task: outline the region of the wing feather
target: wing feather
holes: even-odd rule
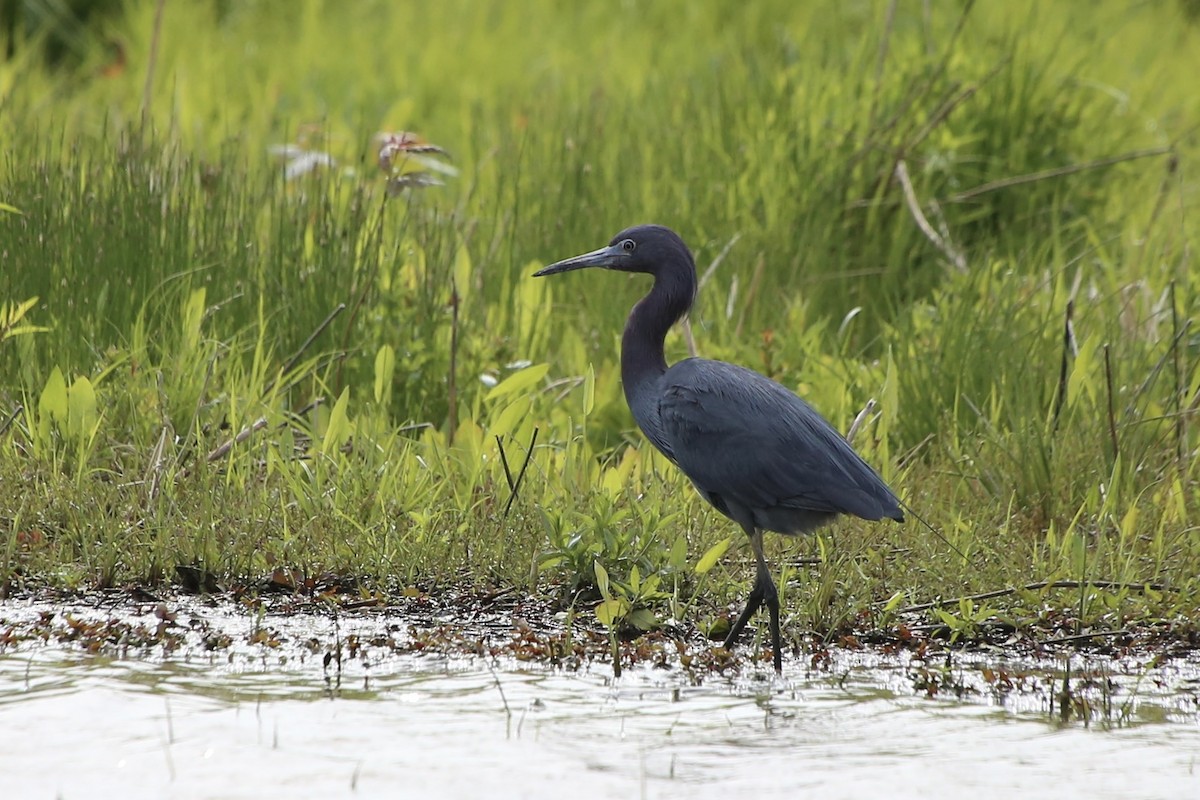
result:
[[[901,518],[897,500],[875,472],[853,450],[842,436],[805,402],[783,386],[755,372],[729,363],[689,358],[672,366],[662,377],[658,414],[664,450],[701,490],[760,513],[789,510],[819,514],[851,514],[868,519]]]

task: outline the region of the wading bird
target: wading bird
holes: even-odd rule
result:
[[[762,531],[794,535],[809,532],[844,513],[870,520],[904,520],[896,496],[826,420],[792,391],[752,370],[720,361],[690,357],[667,368],[663,343],[668,330],[691,309],[698,288],[692,252],[674,231],[659,225],[640,225],[617,233],[608,246],[546,266],[535,277],[593,267],[653,275],[653,289],[632,309],[624,329],[621,352],[621,372],[625,396],[635,421],[651,443],[686,474],[706,501],[741,526],[749,538],[756,560],[756,576],[747,604],[725,638],[724,647],[731,648],[749,620],[764,603],[768,610],[775,671],[781,673],[782,659],[778,595],[763,552]]]

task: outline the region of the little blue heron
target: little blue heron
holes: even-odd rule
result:
[[[640,225],[621,231],[603,248],[555,263],[535,273],[535,277],[592,267],[653,275],[653,289],[635,305],[625,325],[621,350],[621,372],[625,396],[635,421],[651,443],[686,474],[706,501],[741,526],[749,538],[757,563],[755,582],[745,608],[730,629],[723,645],[731,649],[749,620],[764,603],[768,610],[775,671],[781,673],[782,659],[778,595],[763,552],[763,530],[793,535],[809,532],[844,513],[875,521],[888,518],[903,522],[898,500],[878,475],[812,407],[782,385],[752,370],[720,361],[689,357],[667,368],[663,345],[668,330],[691,309],[697,292],[695,264],[690,250],[674,231],[659,225]]]

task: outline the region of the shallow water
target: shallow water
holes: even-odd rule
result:
[[[960,657],[949,673],[965,699],[930,698],[913,686],[921,667],[903,657],[841,651],[819,672],[800,662],[787,663],[784,678],[706,676],[702,684],[678,670],[633,669],[616,680],[601,663],[571,672],[504,659],[364,652],[327,669],[321,651],[301,644],[336,632],[330,620],[287,617],[267,620],[280,635],[269,644],[246,644],[244,634],[265,623],[261,617],[204,609],[232,634],[234,645],[210,652],[198,644],[166,653],[140,650],[119,656],[85,654],[69,643],[23,641],[0,649],[0,796],[7,798],[225,798],[308,797],[533,798],[924,797],[1184,798],[1200,796],[1200,663],[1178,659],[1161,667],[1075,656],[1072,668],[1106,676],[1107,690],[1093,690],[1094,718],[1062,724],[1050,713],[1049,665],[994,665],[1029,677],[1019,692],[997,693],[979,675],[980,656]],[[379,617],[341,618],[336,636],[378,629]],[[47,607],[0,605],[0,630]],[[76,617],[105,613],[79,609]]]

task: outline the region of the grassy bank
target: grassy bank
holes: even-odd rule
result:
[[[893,3],[636,3],[565,10],[555,3],[309,3],[166,4],[158,35],[152,1],[100,19],[74,61],[47,66],[37,41],[21,39],[0,71],[0,478],[0,582],[3,586],[250,585],[266,576],[306,590],[352,579],[362,593],[461,583],[546,592],[591,609],[599,582],[619,616],[646,625],[669,615],[711,621],[744,591],[750,572],[741,540],[639,436],[621,397],[616,346],[624,314],[647,286],[635,277],[584,274],[532,281],[535,265],[598,246],[626,224],[652,220],[676,227],[695,250],[705,281],[691,322],[700,354],[747,364],[798,390],[843,431],[871,398],[877,403],[855,443],[929,527],[840,523],[815,539],[771,544],[776,563],[792,563],[784,599],[795,629],[887,624],[908,604],[1044,583],[994,600],[965,601],[931,613],[964,635],[994,617],[1026,622],[1054,607],[1095,626],[1194,619],[1200,606],[1199,332],[1195,209],[1200,35],[1180,3]],[[374,133],[411,129],[449,153],[411,154],[381,172]],[[399,172],[439,179],[445,184],[388,192]],[[296,153],[335,163],[301,171]],[[271,148],[292,144],[290,164]]]

